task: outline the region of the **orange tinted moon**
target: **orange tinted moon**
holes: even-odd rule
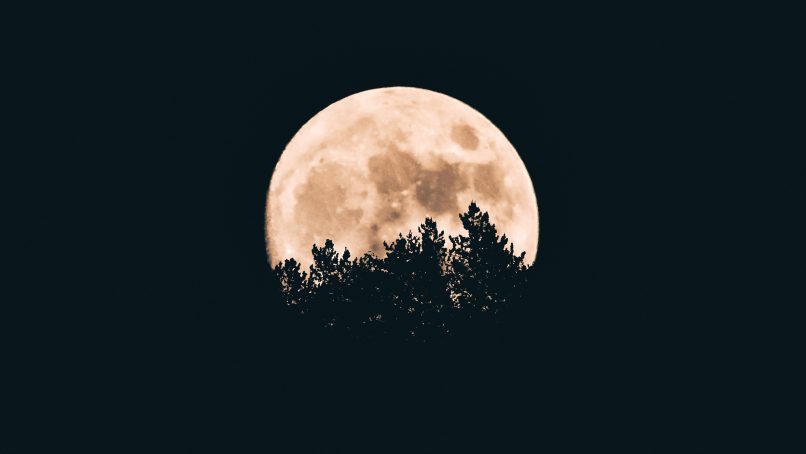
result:
[[[302,126],[284,150],[271,178],[266,211],[266,236],[269,259],[272,264],[293,257],[306,268],[311,262],[311,247],[331,238],[338,249],[348,248],[354,258],[368,252],[384,257],[383,243],[416,228],[427,216],[434,218],[447,235],[465,234],[457,214],[465,211],[472,200],[489,213],[500,234],[506,234],[518,253],[525,251],[527,262],[533,262],[536,256],[539,230],[537,201],[532,182],[525,166],[514,147],[493,123],[471,107],[449,96],[428,90],[408,87],[393,87],[369,90],[346,97],[326,107]]]

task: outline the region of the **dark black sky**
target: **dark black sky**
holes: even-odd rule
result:
[[[605,81],[615,62],[578,61],[573,56],[588,49],[550,49],[538,34],[512,40],[468,36],[447,44],[418,37],[414,25],[411,34],[388,43],[368,33],[333,43],[328,32],[314,42],[297,45],[289,37],[268,45],[253,44],[217,48],[198,56],[198,68],[181,68],[180,91],[176,123],[167,118],[166,164],[170,167],[165,184],[179,186],[180,201],[167,209],[181,253],[163,278],[176,295],[156,294],[153,308],[170,315],[163,334],[171,339],[175,326],[194,372],[206,376],[188,396],[201,413],[236,412],[237,416],[221,424],[248,431],[271,425],[281,433],[277,440],[306,438],[317,446],[369,432],[369,438],[393,444],[413,442],[412,431],[433,443],[449,446],[453,437],[497,443],[528,439],[532,430],[565,425],[557,421],[576,418],[572,409],[593,394],[587,382],[617,361],[607,349],[621,344],[620,337],[635,327],[621,316],[632,311],[607,292],[607,278],[597,276],[595,262],[618,267],[621,261],[606,224],[615,222],[610,205],[584,212],[592,199],[608,199],[612,175],[588,175],[615,166],[623,149],[608,142],[607,129],[624,106],[612,92],[619,88]],[[319,338],[308,338],[281,317],[269,298],[263,236],[265,195],[273,166],[287,142],[308,118],[332,102],[362,90],[393,85],[421,87],[448,94],[473,106],[493,121],[519,150],[536,187],[541,219],[540,253],[535,271],[539,284],[531,307],[524,309],[507,340],[483,340],[446,349],[391,350],[370,345],[324,345]],[[616,103],[606,107],[598,104],[603,98]]]
[[[55,254],[66,267],[92,281],[86,288],[63,276],[54,281],[83,291],[82,304],[55,308],[46,322],[63,329],[81,354],[63,365],[81,377],[97,374],[108,401],[86,404],[92,412],[124,412],[122,426],[167,435],[171,446],[247,446],[287,453],[287,446],[317,447],[378,445],[377,453],[411,444],[411,453],[454,446],[550,446],[602,436],[615,414],[645,411],[642,402],[617,396],[645,389],[668,342],[660,337],[675,316],[669,293],[656,290],[650,258],[659,239],[655,194],[647,190],[673,159],[669,135],[659,127],[680,114],[675,108],[659,109],[682,91],[675,73],[662,57],[669,42],[648,23],[627,30],[598,22],[595,12],[581,13],[570,25],[533,12],[462,13],[425,10],[412,15],[387,10],[371,20],[344,21],[323,13],[310,22],[305,14],[279,12],[238,19],[194,11],[155,15],[144,21],[105,21],[93,28],[69,27],[71,41],[48,40],[56,82],[47,87],[55,106],[48,115],[71,120],[55,131],[76,158],[54,155],[54,162],[80,167],[87,179],[54,166],[42,171],[52,186],[33,188],[29,198],[44,203],[68,179],[75,190],[58,198],[46,218],[67,220],[59,234],[77,239],[66,247],[42,243],[42,253],[28,256],[32,266]],[[538,288],[507,338],[439,348],[324,345],[295,331],[270,300],[263,230],[265,197],[272,169],[286,143],[308,118],[334,101],[363,90],[392,85],[415,86],[448,94],[476,108],[502,130],[522,156],[534,183],[540,211],[540,246],[535,272]],[[57,392],[90,386],[80,377]],[[52,235],[45,220],[37,226],[42,238]],[[68,397],[65,409],[80,404]],[[75,321],[67,330],[59,319]],[[630,431],[645,429],[633,420]]]

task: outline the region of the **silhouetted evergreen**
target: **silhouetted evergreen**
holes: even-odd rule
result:
[[[284,304],[322,327],[358,339],[399,339],[418,342],[432,341],[491,326],[509,306],[523,301],[527,267],[524,263],[525,253],[514,255],[514,248],[505,235],[499,236],[488,215],[473,202],[465,213],[459,215],[467,234],[449,238],[452,246],[447,249],[444,232],[439,230],[434,220],[428,217],[418,228],[419,235],[411,233],[401,234],[391,243],[384,242],[385,257],[381,258],[369,253],[353,260],[347,248],[340,257],[329,238],[323,247],[312,246],[313,263],[308,272],[301,271],[299,263],[292,258],[277,264],[274,270],[279,281]]]
[[[508,240],[505,234],[499,237],[495,226],[489,222],[489,213],[482,212],[475,203],[471,203],[467,212],[459,215],[464,228],[468,232],[467,236],[449,237],[453,245],[450,251],[450,289],[455,301],[473,312],[485,313],[490,312],[495,313],[501,310],[508,302],[521,283],[519,275],[524,269],[525,252],[518,256],[514,256],[514,244],[507,248]]]

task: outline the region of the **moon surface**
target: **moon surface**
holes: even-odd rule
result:
[[[538,241],[538,212],[535,192],[527,170],[514,147],[499,129],[473,108],[447,95],[419,88],[392,87],[368,90],[344,98],[328,106],[305,123],[288,144],[277,164],[270,182],[266,212],[266,237],[269,259],[272,264],[293,257],[306,268],[312,263],[311,252],[313,244],[323,245],[326,239],[332,239],[339,251],[347,247],[354,258],[368,252],[384,258],[383,241],[391,242],[400,233],[415,232],[426,216],[435,219],[439,229],[452,236],[466,233],[458,216],[474,199],[482,210],[488,212],[500,235],[505,233],[518,253],[526,251],[526,262],[534,262]]]

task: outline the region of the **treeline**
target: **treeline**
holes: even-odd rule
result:
[[[300,264],[292,258],[276,265],[274,272],[279,281],[283,302],[291,309],[317,325],[359,339],[387,338],[422,342],[436,340],[490,327],[498,322],[505,311],[523,300],[528,266],[524,262],[525,252],[517,256],[506,235],[499,236],[488,215],[473,202],[465,213],[459,215],[467,235],[448,236],[451,245],[447,247],[444,232],[439,230],[434,220],[427,218],[418,228],[419,234],[401,234],[391,243],[384,242],[385,258],[369,253],[354,259],[346,248],[340,256],[329,238],[322,247],[312,246],[313,263],[306,272],[301,269]]]

